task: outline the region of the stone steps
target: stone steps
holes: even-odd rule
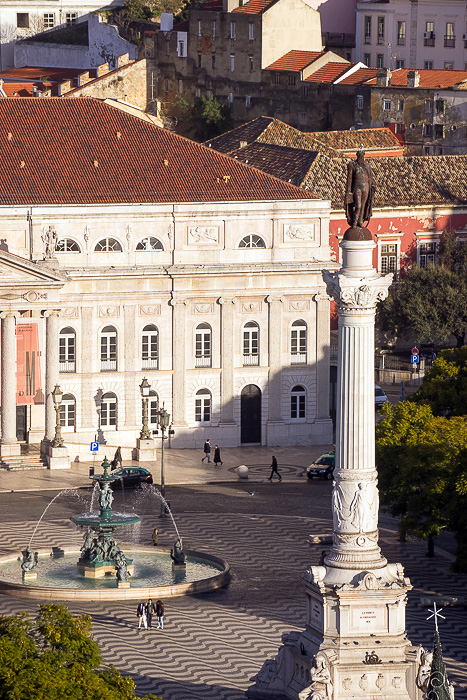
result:
[[[47,469],[47,464],[46,457],[37,452],[33,452],[28,454],[23,454],[6,458],[0,460],[0,468],[1,468],[11,471]]]

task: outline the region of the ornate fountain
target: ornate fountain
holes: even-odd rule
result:
[[[94,475],[90,477],[99,484],[99,513],[85,513],[70,517],[73,523],[80,526],[89,528],[85,534],[77,569],[87,578],[99,578],[110,575],[116,575],[119,587],[128,587],[127,576],[133,574],[133,562],[124,555],[113,536],[115,530],[124,526],[133,525],[140,522],[141,518],[135,514],[119,513],[112,513],[113,494],[110,486],[117,478],[108,473],[109,463],[106,457],[102,464],[104,470],[102,474]]]

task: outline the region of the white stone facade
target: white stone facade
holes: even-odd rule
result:
[[[322,278],[322,269],[330,266],[328,202],[307,199],[294,201],[232,202],[193,204],[130,204],[1,208],[1,237],[8,242],[8,252],[42,262],[46,237],[55,234],[58,271],[67,277],[53,307],[59,311],[58,336],[74,345],[74,352],[60,348],[58,381],[64,394],[73,399],[74,424],[61,427],[71,458],[89,455],[89,442],[96,438],[131,451],[141,428],[142,404],[138,385],[146,376],[157,398],[171,414],[175,433],[170,444],[175,447],[201,447],[206,438],[224,447],[248,443],[279,445],[332,443],[332,428],[329,416],[329,301]],[[28,406],[28,440],[38,443],[44,435],[44,406]],[[47,304],[45,299],[28,306],[22,297],[13,310],[38,320]],[[144,356],[148,334],[154,342],[152,354]],[[8,277],[3,275],[1,285],[8,287]],[[265,247],[241,247],[253,243]]]

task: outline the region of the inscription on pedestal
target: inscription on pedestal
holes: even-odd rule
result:
[[[360,608],[352,610],[353,627],[361,631],[369,630],[373,631],[377,629],[384,631],[385,627],[385,611],[381,608]]]

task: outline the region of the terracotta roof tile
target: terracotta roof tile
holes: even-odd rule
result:
[[[234,9],[233,12],[234,13],[260,14],[266,10],[278,0],[249,0],[246,3]]]
[[[259,117],[219,136],[210,139],[203,144],[222,153],[229,153],[234,150],[240,148],[240,142],[245,142],[248,144],[255,141],[266,128],[274,119],[270,117]]]
[[[34,88],[38,91],[43,92],[47,89],[51,88],[53,84],[52,83],[32,82],[3,82],[2,89],[7,97],[31,97],[35,94],[32,89]]]
[[[14,98],[0,100],[0,205],[68,204],[131,202],[182,202],[254,200],[291,200],[311,197],[309,193],[193,142],[92,98],[71,99],[55,98]]]
[[[316,151],[308,151],[281,146],[255,142],[245,147],[232,152],[230,156],[239,160],[246,164],[254,166],[287,182],[300,186],[307,175],[311,165],[318,154]]]
[[[330,62],[306,78],[305,81],[311,82],[332,83],[351,68],[351,64],[345,63]]]
[[[419,69],[419,88],[447,88],[463,82],[467,80],[467,71],[457,70],[433,70]],[[399,69],[391,72],[391,86],[396,87],[407,86],[407,75],[410,69]],[[376,77],[368,81],[368,84],[376,85]]]
[[[280,70],[297,72],[302,70],[313,62],[319,57],[323,55],[323,52],[309,51],[292,50],[271,64],[265,69],[270,70]]]
[[[365,83],[377,75],[378,68],[360,68],[350,75],[339,82],[339,85],[352,85]]]
[[[19,81],[34,80],[50,82],[58,82],[76,77],[85,72],[85,69],[70,69],[43,67],[21,67],[1,72],[0,77],[6,81],[13,80]]]
[[[381,128],[376,128],[352,130],[320,132],[308,132],[308,136],[326,145],[339,151],[357,150],[362,143],[365,150],[376,149],[387,150],[391,149],[402,150],[401,144],[393,132],[388,128],[383,127]]]

